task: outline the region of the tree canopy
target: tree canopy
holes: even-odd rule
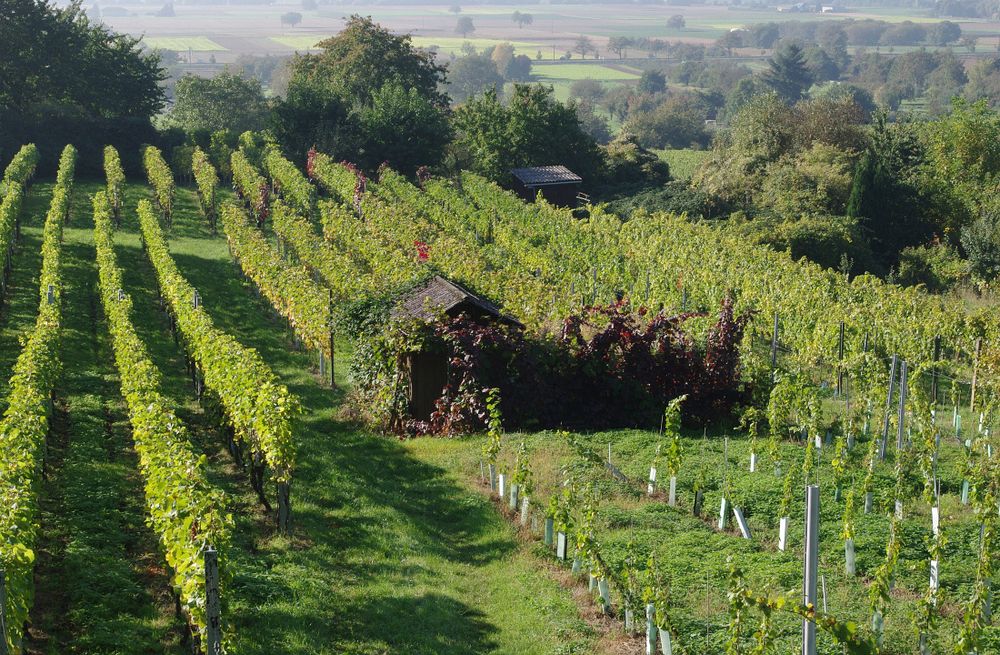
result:
[[[397,36],[367,18],[354,15],[340,34],[320,43],[323,52],[294,58],[291,64],[291,77],[286,98],[277,104],[273,117],[274,131],[280,143],[290,152],[302,157],[312,146],[337,158],[348,159],[371,171],[385,160],[402,172],[412,172],[418,165],[436,165],[450,134],[446,113],[450,98],[441,89],[446,80],[444,68],[436,64],[432,55],[413,46],[409,36]]]
[[[238,134],[250,130],[261,130],[266,123],[269,108],[259,80],[227,72],[210,79],[188,74],[181,78],[175,86],[175,101],[165,121],[166,126],[181,128],[186,132],[228,130]]]
[[[46,0],[5,0],[0,6],[0,42],[6,51],[18,56],[0,56],[0,110],[30,112],[41,107],[56,106],[76,113],[107,118],[149,118],[162,107],[164,99],[159,83],[164,77],[157,55],[142,52],[138,38],[112,32],[102,25],[92,23],[77,1],[60,10]]]
[[[319,43],[320,53],[300,56],[292,63],[292,78],[289,86],[309,86],[326,90],[353,101],[370,102],[374,91],[391,82],[416,89],[418,93],[440,107],[447,107],[448,97],[438,89],[445,79],[445,69],[436,63],[432,54],[414,47],[409,35],[399,36],[377,24],[369,17],[353,15],[339,34]]]
[[[583,177],[597,175],[600,163],[600,155],[595,141],[582,130],[575,110],[555,100],[551,87],[516,84],[507,104],[502,103],[495,91],[489,91],[455,110],[454,122],[457,132],[457,146],[468,153],[472,168],[498,182],[509,181],[509,169],[526,166],[566,164]]]
[[[797,43],[788,43],[777,50],[769,61],[769,68],[762,75],[763,82],[772,89],[780,96],[788,102],[797,102],[813,82],[813,75],[809,68],[802,48]]]

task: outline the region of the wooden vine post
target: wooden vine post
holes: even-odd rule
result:
[[[206,616],[207,622],[205,651],[206,655],[222,655],[221,624],[221,607],[219,593],[219,575],[218,552],[210,547],[205,552],[204,558],[206,587]]]
[[[843,395],[844,377],[843,361],[844,357],[845,321],[840,321],[839,326],[838,353],[838,369],[837,378],[836,395],[838,398]]]
[[[820,500],[818,485],[809,485],[806,489],[806,512],[804,565],[803,574],[803,602],[806,607],[817,609],[817,588],[819,559],[818,555]],[[803,638],[802,655],[816,655],[817,647],[816,625],[814,621],[803,617]]]

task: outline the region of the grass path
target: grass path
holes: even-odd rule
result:
[[[20,337],[34,325],[38,307],[38,288],[41,263],[41,228],[51,195],[52,184],[33,184],[22,206],[21,221],[21,235],[12,257],[11,274],[7,284],[6,293],[0,301],[0,412],[6,409],[9,380],[13,366],[21,351]]]
[[[304,411],[299,429],[299,464],[292,490],[294,532],[288,539],[274,534],[272,518],[263,515],[242,472],[231,461],[209,416],[193,402],[180,351],[166,331],[166,322],[156,306],[154,273],[139,248],[133,211],[116,238],[119,258],[135,303],[137,327],[164,375],[164,391],[183,406],[181,415],[210,459],[210,473],[231,499],[238,527],[227,565],[232,578],[224,593],[235,636],[233,650],[244,654],[303,653],[513,654],[594,652],[595,635],[580,617],[573,601],[542,569],[485,497],[459,482],[453,475],[414,456],[406,446],[391,439],[372,436],[337,418],[339,396],[315,378],[313,357],[294,349],[281,321],[236,272],[222,237],[211,238],[199,214],[193,192],[179,190],[170,252],[196,289],[216,324],[259,352],[302,402]],[[133,208],[139,189],[132,186],[127,206]],[[343,365],[337,371],[344,383]]]
[[[113,358],[95,290],[97,278],[89,196],[97,189],[95,184],[78,184],[74,196],[71,225],[65,229],[63,246],[64,316],[62,339],[63,379],[56,389],[57,405],[48,446],[47,475],[40,492],[42,536],[39,544],[32,637],[28,652],[108,654],[180,653],[180,629],[168,593],[169,585],[153,535],[145,526],[142,484],[135,467],[135,459],[113,364]],[[42,212],[35,212],[30,231],[40,230]]]

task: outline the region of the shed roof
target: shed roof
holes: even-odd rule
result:
[[[513,176],[526,186],[542,186],[568,184],[577,184],[582,182],[582,178],[574,173],[564,166],[559,165],[519,168],[510,171]]]
[[[438,313],[443,312],[450,315],[456,315],[462,311],[467,310],[492,317],[503,322],[519,326],[523,325],[511,316],[503,314],[499,307],[483,297],[477,295],[460,284],[447,279],[436,274],[426,282],[416,287],[408,293],[392,311],[393,318],[411,317],[429,321],[435,319]]]

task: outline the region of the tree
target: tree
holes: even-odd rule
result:
[[[981,216],[961,230],[961,244],[968,258],[970,271],[975,278],[987,282],[994,280],[1000,273],[1000,231],[995,217]]]
[[[495,65],[497,71],[503,78],[507,79],[507,70],[514,58],[515,52],[513,45],[508,42],[504,42],[498,44],[492,48],[491,58]]]
[[[621,36],[610,37],[608,44],[608,50],[617,54],[621,58],[627,55],[627,49],[634,44],[632,38]]]
[[[666,91],[667,85],[666,75],[663,71],[657,70],[645,70],[642,74],[637,85],[637,89],[639,93],[652,94],[657,94]]]
[[[0,56],[0,110],[29,110],[56,105],[107,118],[132,117],[148,118],[162,108],[164,97],[158,83],[164,78],[158,55],[143,53],[139,38],[113,33],[101,24],[92,23],[77,3],[63,9],[56,9],[43,0],[5,0],[0,27],[0,41],[17,56]]]
[[[680,30],[686,28],[686,21],[683,15],[676,14],[669,17],[666,24],[669,29],[676,30]]]
[[[592,138],[597,143],[602,145],[608,143],[611,139],[611,133],[606,119],[602,116],[597,114],[592,103],[577,100],[575,101],[571,100],[568,104],[576,113],[579,121],[581,130]]]
[[[297,12],[288,12],[281,15],[280,21],[282,26],[286,25],[293,28],[297,25],[301,23],[302,19],[302,15]]]
[[[876,107],[874,99],[870,91],[855,85],[842,82],[828,82],[811,89],[810,98],[816,100],[839,100],[845,98],[850,99],[862,112],[862,122],[867,122]]]
[[[531,79],[532,59],[526,55],[517,55],[510,61],[504,74],[504,78],[509,81],[527,82]]]
[[[533,17],[531,14],[514,11],[511,17],[512,21],[516,23],[521,29],[526,25],[531,25],[533,22]]]
[[[574,81],[570,86],[569,93],[569,97],[577,99],[587,103],[596,104],[602,100],[606,92],[604,85],[596,80],[588,79]]]
[[[706,145],[707,137],[704,127],[706,110],[692,95],[673,95],[650,112],[644,112],[633,114],[622,129],[635,135],[640,143],[649,148],[687,148],[693,145]]]
[[[173,4],[172,2],[167,2],[155,15],[158,17],[175,17],[176,15]]]
[[[473,99],[455,110],[454,123],[458,136],[456,146],[468,153],[474,170],[498,182],[508,182],[511,168],[537,165],[566,164],[586,179],[595,176],[599,169],[600,155],[594,140],[582,131],[576,111],[554,99],[552,88],[539,85],[516,84],[507,104],[502,103],[495,92],[491,91]]]
[[[462,10],[460,5],[456,4],[451,4],[453,5],[450,5],[448,10],[452,13],[457,14],[461,13]]]
[[[463,38],[476,31],[472,18],[467,16],[463,16],[458,18],[456,25],[455,32],[460,34]]]
[[[585,35],[580,35],[575,42],[573,51],[579,53],[584,60],[587,54],[594,50],[593,42]]]
[[[654,153],[641,146],[637,138],[625,130],[621,130],[616,138],[604,147],[604,183],[619,193],[626,187],[633,192],[638,188],[660,186],[666,183],[670,177],[669,166]]]
[[[491,59],[481,54],[475,54],[458,58],[450,64],[448,70],[449,92],[455,102],[460,103],[475,95],[481,94],[489,90],[496,90],[502,87],[504,79],[497,71],[496,65]]]
[[[404,89],[402,85],[393,82],[375,91],[371,104],[358,111],[360,131],[364,138],[363,148],[356,156],[356,163],[368,170],[373,170],[386,161],[394,168],[406,174],[413,174],[420,165],[434,165],[441,160],[445,147],[451,140],[450,125],[443,113],[415,89]]]
[[[269,109],[260,81],[227,72],[223,72],[212,79],[189,74],[178,80],[175,89],[175,102],[165,120],[167,126],[180,128],[186,132],[228,130],[238,134],[245,131],[264,129]]]
[[[829,56],[825,50],[817,47],[813,47],[808,50],[806,54],[806,65],[811,75],[813,81],[818,83],[838,79],[840,76],[840,71],[836,62]]]
[[[111,143],[118,146],[127,167],[134,164],[140,144],[157,138],[149,119],[164,105],[164,91],[160,84],[165,77],[158,54],[145,51],[139,38],[112,32],[103,25],[92,21],[77,2],[59,10],[44,0],[4,0],[0,5],[0,109],[0,161],[6,161],[23,143],[35,142],[40,150],[42,161],[53,167],[66,143],[71,140],[79,151],[79,171],[99,169],[104,145]]]
[[[962,35],[961,27],[957,24],[949,21],[944,21],[934,24],[928,27],[927,32],[927,41],[935,45],[948,45],[959,41]]]
[[[408,35],[401,36],[394,34],[367,18],[353,15],[339,35],[318,43],[321,53],[295,57],[292,61],[292,77],[289,86],[308,85],[334,92],[351,102],[368,103],[374,90],[392,81],[397,81],[405,87],[411,87],[440,107],[448,106],[447,96],[438,87],[445,82],[445,68],[437,64],[432,54],[414,47]]]
[[[799,100],[812,83],[812,75],[807,66],[802,48],[797,43],[788,43],[776,51],[774,55],[769,61],[769,67],[762,75],[763,82],[787,102],[793,103]]]
[[[434,166],[440,158],[441,121],[427,113],[430,106],[439,118],[444,117],[450,100],[444,91],[445,69],[434,61],[433,55],[413,47],[409,36],[397,36],[366,18],[352,16],[342,33],[320,43],[321,53],[293,57],[287,96],[274,107],[273,126],[277,139],[290,154],[303,158],[312,145],[336,158],[358,161],[365,166],[377,166],[383,159],[394,163],[405,171],[414,162]],[[403,150],[399,154],[391,151],[397,146]],[[381,116],[390,116],[392,121],[382,120]],[[403,95],[398,88],[409,90]]]
[[[856,166],[846,210],[847,216],[859,219],[860,225],[872,235],[872,249],[877,259],[887,268],[895,263],[901,250],[907,246],[923,243],[931,236],[933,229],[921,209],[922,202],[913,173],[922,157],[921,149],[914,135],[906,125],[889,124],[885,112],[880,110],[874,116],[870,144]]]

